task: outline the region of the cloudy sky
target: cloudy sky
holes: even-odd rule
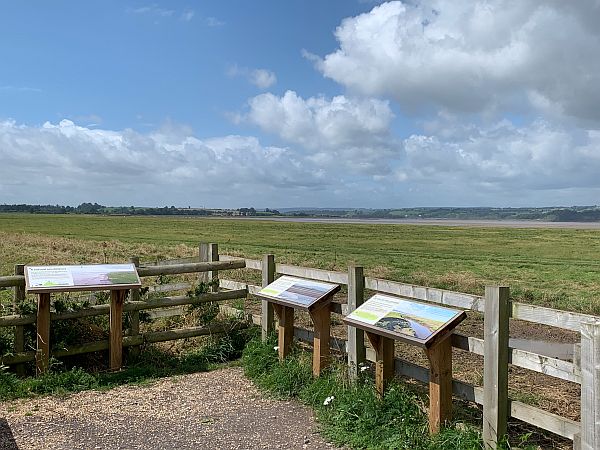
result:
[[[2,2],[0,16],[0,203],[28,203],[77,204],[88,201],[111,205],[223,207],[283,207],[530,206],[599,204],[600,184],[600,0],[534,0],[394,1],[344,0],[234,1],[78,2],[61,0],[53,2]]]

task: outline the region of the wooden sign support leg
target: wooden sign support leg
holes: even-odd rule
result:
[[[36,374],[43,374],[48,370],[49,366],[50,342],[50,293],[39,293],[38,298],[37,325],[36,370]]]
[[[320,308],[309,312],[313,322],[314,326],[313,355],[313,376],[316,377],[320,376],[322,370],[326,368],[329,364],[330,346],[330,325],[331,313],[329,304]]]
[[[429,427],[430,433],[434,434],[439,432],[441,426],[447,421],[451,420],[452,412],[452,349],[450,336],[444,339],[426,351],[430,365],[430,375],[429,388],[430,394]]]
[[[368,339],[375,351],[376,355],[376,369],[375,373],[376,383],[376,389],[380,397],[383,396],[387,384],[393,376],[394,370],[394,340],[370,332],[366,332]]]
[[[290,354],[294,333],[294,308],[275,304],[273,304],[273,308],[278,317],[278,352],[280,361],[282,361]]]
[[[109,355],[109,366],[110,370],[119,370],[122,365],[122,341],[123,337],[122,324],[123,305],[127,292],[126,290],[111,290],[110,321]]]

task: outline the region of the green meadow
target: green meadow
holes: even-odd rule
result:
[[[134,254],[151,259],[194,255],[199,241],[219,243],[220,252],[255,258],[267,253],[275,253],[276,261],[334,270],[346,270],[350,263],[363,265],[368,275],[482,295],[485,284],[505,284],[511,287],[513,299],[558,308],[600,314],[600,230],[508,228],[364,224],[332,224],[170,217],[121,217],[78,215],[39,215],[1,214],[0,219],[0,274],[11,275],[14,263],[120,262]]]

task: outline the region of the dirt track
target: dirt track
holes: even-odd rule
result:
[[[51,397],[0,403],[0,449],[215,449],[335,449],[318,435],[310,411],[296,403],[265,398],[243,375],[240,368],[228,368],[220,370],[165,379],[148,386],[122,386],[106,392],[88,391],[70,395],[64,398]]]

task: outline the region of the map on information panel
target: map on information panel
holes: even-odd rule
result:
[[[287,276],[282,276],[261,290],[257,295],[267,297],[279,303],[309,309],[321,300],[333,294],[339,290],[341,286],[332,284],[319,282]]]
[[[344,321],[352,325],[359,325],[360,328],[397,339],[407,339],[419,343],[425,344],[429,341],[439,332],[450,326],[457,326],[467,315],[462,311],[380,294],[376,294],[347,316]]]
[[[98,264],[96,265],[73,265],[51,266],[26,266],[25,270],[26,282],[26,288],[28,292],[42,292],[64,291],[110,289],[126,289],[140,287],[141,283],[134,264]]]

